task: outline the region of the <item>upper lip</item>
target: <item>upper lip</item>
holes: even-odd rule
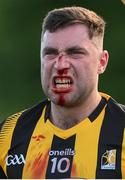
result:
[[[73,82],[73,78],[70,76],[54,76],[53,78],[53,82],[54,86],[56,84],[72,84]]]

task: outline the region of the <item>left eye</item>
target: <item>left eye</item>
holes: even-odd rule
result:
[[[83,54],[79,53],[74,53],[69,55],[71,58],[78,59],[83,57]]]

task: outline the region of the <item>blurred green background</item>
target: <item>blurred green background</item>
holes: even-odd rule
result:
[[[71,5],[82,6],[96,11],[99,15],[103,16],[107,23],[106,34],[104,44],[104,48],[108,50],[110,55],[109,63],[108,68],[102,76],[101,74],[99,86],[100,91],[106,92],[118,101],[125,104],[125,94],[124,96],[125,88],[124,82],[125,70],[124,72],[125,66],[125,7],[120,0],[0,0],[0,121],[4,120],[8,116],[14,113],[29,107],[35,104],[40,101],[44,98],[42,91],[40,77],[40,44],[41,28],[42,20],[45,14],[51,9],[66,6],[73,6]]]

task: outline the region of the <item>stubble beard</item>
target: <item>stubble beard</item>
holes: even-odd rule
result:
[[[60,94],[56,94],[52,92],[51,91],[50,89],[47,94],[45,91],[47,97],[56,105],[60,105],[59,106],[70,108],[68,107],[73,107],[77,106],[82,103],[83,100],[84,102],[85,96],[84,98],[83,94],[76,92],[68,94],[68,93],[61,94],[60,92]]]

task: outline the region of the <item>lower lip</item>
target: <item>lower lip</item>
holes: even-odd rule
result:
[[[72,87],[66,88],[57,88],[56,86],[52,88],[52,91],[55,93],[68,93],[72,91]]]

